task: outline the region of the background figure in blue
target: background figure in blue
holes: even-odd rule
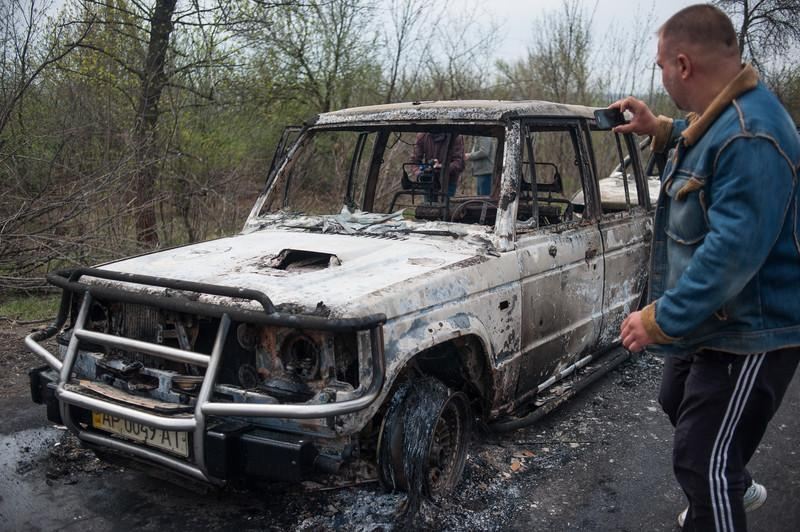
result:
[[[449,154],[447,153],[448,143],[448,133],[440,132],[428,133],[417,133],[413,156],[411,162],[417,164],[431,164],[438,175],[443,163],[448,160],[447,174],[449,179],[448,196],[452,197],[455,193],[460,176],[464,169],[464,143],[461,135],[455,135],[452,140],[452,148]]]
[[[684,530],[746,531],[746,513],[766,501],[767,488],[753,481],[746,468],[781,401],[800,360],[800,188],[798,184],[800,142],[792,120],[775,95],[766,88],[751,65],[742,65],[735,31],[729,17],[712,5],[702,4],[680,10],[660,28],[657,56],[664,86],[678,108],[690,112],[686,120],[655,116],[642,101],[629,97],[610,106],[633,114],[629,124],[615,127],[616,132],[652,135],[654,152],[670,152],[655,213],[649,282],[649,306],[626,317],[621,327],[621,341],[628,350],[639,351],[648,346],[665,357],[659,401],[674,426],[673,471],[690,504],[677,518]]]
[[[493,137],[485,137],[481,136],[475,138],[473,146],[471,151],[465,154],[465,160],[472,162],[472,172],[476,180],[476,194],[486,196],[491,195],[491,185],[495,159],[496,141]]]

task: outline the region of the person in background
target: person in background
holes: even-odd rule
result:
[[[496,141],[493,137],[478,136],[480,137],[475,137],[473,146],[471,151],[465,154],[464,159],[472,162],[472,172],[475,177],[476,183],[476,194],[486,196],[491,195],[491,185],[495,159]]]
[[[454,135],[452,139],[452,147],[448,155],[448,144],[449,134],[442,132],[426,132],[417,134],[411,162],[415,164],[432,164],[434,170],[438,173],[445,161],[449,161],[447,170],[448,182],[448,196],[452,197],[455,193],[460,176],[464,169],[464,143],[461,135]]]
[[[638,352],[646,347],[666,356],[659,401],[675,428],[673,447],[673,471],[690,504],[677,518],[684,530],[746,531],[746,513],[766,501],[766,487],[753,481],[746,468],[780,403],[800,360],[800,189],[798,182],[800,141],[790,116],[750,65],[742,65],[735,31],[729,18],[712,4],[692,5],[673,15],[659,30],[657,61],[666,90],[679,109],[690,112],[686,120],[656,117],[644,103],[630,96],[609,106],[633,114],[629,123],[615,127],[616,132],[652,135],[654,152],[672,151],[663,174],[661,192],[655,214],[649,285],[649,305],[624,319],[620,337],[625,348]]]

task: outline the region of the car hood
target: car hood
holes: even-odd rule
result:
[[[385,311],[385,305],[375,305],[378,301],[393,295],[395,299],[432,282],[431,276],[439,272],[445,277],[448,270],[486,260],[492,252],[488,240],[468,237],[433,237],[429,236],[377,237],[264,229],[253,232],[162,251],[105,264],[101,268],[115,271],[259,290],[267,295],[280,311],[311,312],[321,303],[336,315],[360,315],[367,311]],[[202,296],[203,301],[226,303],[215,296]],[[459,283],[461,295],[469,289],[463,283]],[[164,292],[160,289],[142,288],[151,293]]]

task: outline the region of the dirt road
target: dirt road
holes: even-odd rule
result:
[[[473,438],[463,483],[451,498],[437,506],[425,504],[413,527],[434,530],[585,530],[605,531],[676,530],[675,517],[684,504],[682,494],[673,480],[670,467],[671,427],[655,401],[661,364],[659,359],[645,355],[622,365],[535,425],[506,434],[478,434]],[[348,488],[333,488],[331,484],[310,482],[300,486],[263,486],[247,490],[199,493],[129,469],[104,464],[46,421],[44,408],[29,402],[26,369],[39,363],[22,345],[23,328],[0,328],[0,530],[162,531],[167,530],[401,530],[397,516],[405,501],[402,495],[385,494],[374,481]],[[800,388],[796,378],[752,465],[754,476],[769,488],[767,505],[751,515],[750,528],[756,531],[791,531],[800,527],[800,467],[796,442],[800,440]]]

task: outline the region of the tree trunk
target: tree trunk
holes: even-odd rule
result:
[[[135,189],[136,203],[136,220],[137,242],[152,247],[158,246],[159,239],[156,227],[155,188],[159,172],[158,166],[159,152],[156,140],[156,131],[159,115],[158,103],[167,80],[165,74],[165,61],[173,26],[172,16],[175,10],[177,0],[156,0],[151,24],[147,55],[143,71],[142,84],[134,132],[134,140],[139,168]]]

